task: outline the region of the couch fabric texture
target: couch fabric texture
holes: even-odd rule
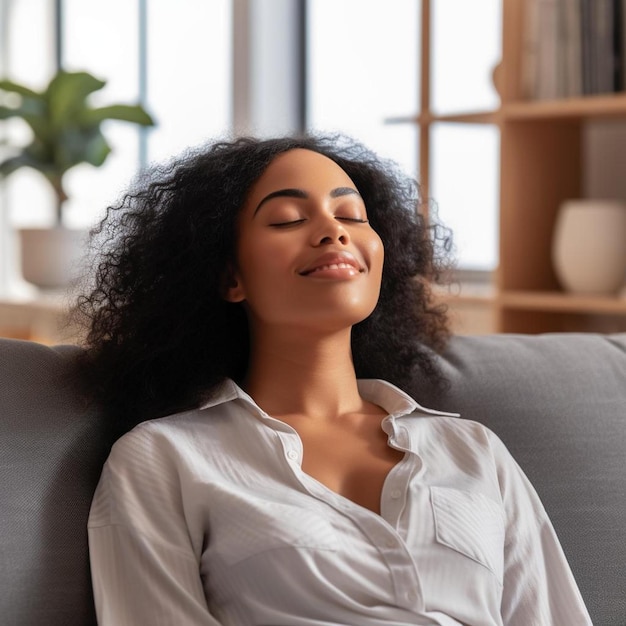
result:
[[[626,335],[555,334],[534,336],[504,335],[453,338],[441,362],[450,381],[450,389],[444,394],[421,388],[418,379],[411,391],[423,405],[461,413],[463,417],[484,423],[500,436],[534,484],[554,524],[594,623],[599,626],[626,626]],[[86,525],[92,494],[111,443],[106,418],[96,406],[84,405],[72,382],[70,363],[78,348],[67,346],[48,347],[25,341],[0,339],[0,625],[5,626],[90,626],[96,624],[90,587]]]

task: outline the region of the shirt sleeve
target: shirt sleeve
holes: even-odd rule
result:
[[[99,626],[136,626],[140,624],[159,626],[219,626],[219,622],[210,614],[204,594],[199,567],[199,557],[192,543],[186,523],[175,463],[169,460],[155,440],[144,433],[133,431],[116,443],[104,467],[91,507],[88,529],[92,582]]]
[[[530,482],[498,437],[490,432],[492,448],[494,452],[506,518],[503,595],[501,611],[504,626],[592,626],[592,623],[553,527],[537,494]]]

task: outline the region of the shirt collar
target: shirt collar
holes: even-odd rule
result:
[[[206,409],[226,403],[233,400],[240,399],[254,403],[251,397],[247,394],[230,378],[225,378],[215,389],[211,394],[199,407],[199,409]]]
[[[389,382],[376,379],[359,379],[358,384],[358,389],[363,398],[381,407],[391,415],[397,417],[417,412],[429,415],[433,415],[453,417],[458,417],[459,414],[440,411],[424,407],[403,391]],[[206,409],[238,399],[253,405],[257,410],[262,412],[253,399],[231,379],[226,378],[213,393],[199,408]]]
[[[418,412],[429,415],[433,415],[453,417],[458,417],[459,414],[440,411],[422,406],[414,399],[406,393],[394,385],[386,381],[375,379],[360,379],[358,382],[359,391],[363,398],[381,407],[390,414],[397,417]]]

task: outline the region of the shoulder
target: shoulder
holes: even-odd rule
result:
[[[196,409],[142,422],[120,437],[113,446],[107,461],[107,465],[145,465],[149,466],[159,463],[162,467],[172,463],[177,464],[182,459],[192,457],[196,454],[210,454],[212,445],[216,447],[218,438],[214,431],[219,430],[226,417],[218,407],[207,409]]]
[[[486,441],[492,437],[497,436],[485,425],[473,420],[466,419],[458,414],[440,412],[433,409],[424,409],[421,407],[416,410],[404,416],[403,420],[411,428],[421,429],[430,432],[440,434],[445,436],[458,437],[472,441]]]
[[[494,466],[504,466],[514,463],[512,456],[497,434],[483,424],[473,420],[465,419],[459,416],[442,414],[432,414],[426,415],[420,412],[416,412],[404,417],[404,423],[414,438],[423,443],[427,443],[435,450],[467,458],[468,456],[479,457],[494,464]]]
[[[119,438],[114,445],[112,452],[127,451],[133,451],[139,454],[152,451],[172,445],[185,436],[186,431],[193,430],[198,418],[198,411],[194,410],[145,421],[139,424]]]

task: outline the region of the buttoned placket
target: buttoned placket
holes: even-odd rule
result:
[[[424,611],[424,603],[417,566],[405,542],[406,533],[400,533],[401,520],[408,486],[412,476],[421,468],[421,461],[410,449],[408,430],[396,426],[395,416],[389,416],[384,420],[391,432],[388,435],[390,444],[405,452],[405,457],[391,470],[384,483],[381,498],[381,516],[338,494],[307,474],[302,470],[303,444],[296,430],[285,423],[265,415],[267,424],[273,427],[281,443],[287,464],[296,479],[304,490],[312,496],[328,505],[352,521],[379,552],[386,563],[393,585],[396,601],[399,605],[412,611]]]

